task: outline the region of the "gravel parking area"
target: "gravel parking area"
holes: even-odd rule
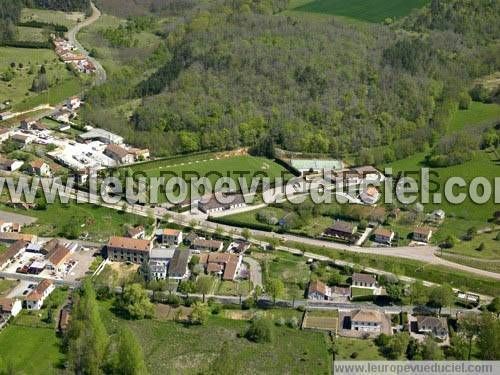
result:
[[[0,220],[3,221],[7,222],[20,223],[26,225],[32,224],[33,223],[37,221],[39,219],[32,217],[28,216],[9,212],[4,211],[0,211]]]

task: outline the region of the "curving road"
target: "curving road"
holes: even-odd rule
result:
[[[96,77],[95,84],[99,85],[105,82],[107,78],[106,72],[102,65],[94,58],[89,56],[89,52],[80,44],[76,38],[76,36],[81,29],[90,25],[99,19],[101,15],[101,13],[97,7],[91,1],[92,15],[76,25],[75,27],[68,31],[67,36],[68,40],[72,43],[93,63],[96,68]]]

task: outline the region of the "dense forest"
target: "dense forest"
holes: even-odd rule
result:
[[[25,2],[27,7],[35,8],[48,9],[62,11],[78,11],[87,12],[90,7],[90,0],[26,0]]]
[[[278,12],[286,6],[286,1],[210,1],[147,0],[131,2],[140,8],[132,10],[138,14],[159,14],[175,19],[160,32],[163,42],[143,65],[111,76],[109,83],[90,91],[85,117],[88,121],[121,133],[134,142],[150,148],[159,156],[203,150],[218,150],[257,145],[261,138],[270,136],[279,147],[289,150],[328,154],[341,157],[352,153],[365,155],[367,160],[388,161],[433,147],[446,150],[445,145],[438,145],[451,113],[470,100],[468,91],[473,80],[497,70],[500,64],[498,0],[434,0],[425,8],[390,26],[370,24],[350,25],[337,20],[321,21],[282,16]],[[143,101],[129,119],[108,109],[123,100],[139,98]],[[154,68],[154,72],[136,85],[129,84],[142,72]],[[377,146],[384,146],[383,152],[372,152]],[[105,7],[115,0],[101,0]]]

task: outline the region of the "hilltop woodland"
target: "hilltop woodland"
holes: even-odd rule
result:
[[[278,13],[287,6],[283,1],[250,2],[221,0],[208,2],[152,1],[147,11],[149,17],[170,17],[155,33],[163,38],[151,53],[111,76],[108,83],[91,91],[85,116],[87,121],[120,133],[161,156],[205,150],[223,150],[256,145],[262,137],[271,136],[275,144],[284,149],[342,156],[363,150],[361,162],[386,162],[434,147],[446,130],[446,123],[453,111],[467,107],[471,99],[468,90],[474,79],[498,70],[500,57],[498,42],[500,19],[499,2],[482,0],[454,1],[434,0],[425,8],[389,26],[373,24],[348,24],[335,19],[324,21],[282,16]],[[130,117],[108,109],[133,98],[141,101]],[[381,154],[370,152],[376,146],[386,146]],[[101,0],[101,7],[111,6],[115,0]],[[151,72],[147,77],[140,76],[145,71]]]

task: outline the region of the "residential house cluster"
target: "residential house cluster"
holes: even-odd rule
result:
[[[0,329],[2,329],[7,323],[11,317],[16,317],[21,311],[24,306],[27,310],[40,310],[48,296],[54,291],[55,287],[52,281],[43,278],[38,284],[26,297],[24,301],[17,298],[0,298]]]
[[[210,252],[208,253],[202,253],[200,256],[200,260],[199,264],[203,266],[207,274],[219,276],[224,280],[228,281],[235,280],[236,278],[242,262],[242,255],[231,253]]]
[[[72,44],[69,40],[56,36],[53,33],[52,37],[52,41],[55,48],[55,52],[62,61],[67,64],[71,64],[76,70],[83,73],[88,74],[94,73],[96,70],[95,66],[85,54],[78,50],[76,46]]]

